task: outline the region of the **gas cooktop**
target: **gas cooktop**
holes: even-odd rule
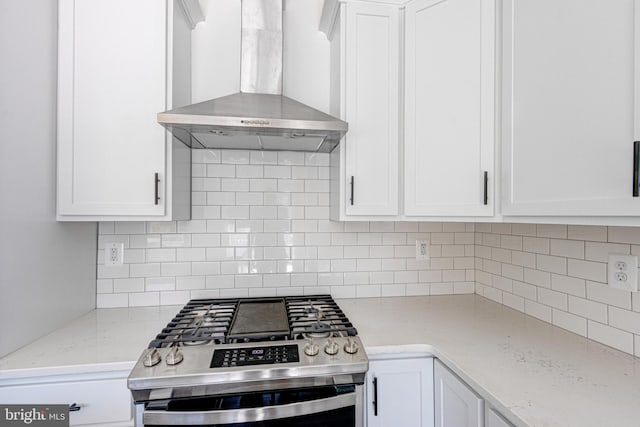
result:
[[[176,345],[189,346],[198,345],[289,340],[357,336],[356,330],[330,295],[307,296],[266,298],[214,299],[200,299],[192,300],[179,312],[150,344],[149,348],[162,348]]]
[[[296,388],[321,385],[362,384],[368,365],[368,360],[356,329],[330,295],[262,298],[212,299],[197,299],[189,301],[151,342],[134,367],[127,381],[136,402],[154,399],[157,395],[185,396],[208,395],[241,390],[251,391],[278,388]]]

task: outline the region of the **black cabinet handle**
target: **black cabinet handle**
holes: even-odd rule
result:
[[[350,204],[353,205],[354,205],[354,176],[351,176],[350,181]]]
[[[378,398],[377,381],[377,377],[374,377],[373,382],[373,403],[372,401],[373,406],[374,416],[378,416]]]
[[[155,191],[155,205],[158,205],[160,199],[159,194],[159,181],[160,183],[159,174],[157,173],[155,173],[154,183]]]
[[[76,403],[71,403],[73,404],[69,405],[69,412],[76,412],[81,410],[81,406]]]
[[[484,196],[483,201],[484,205],[487,205],[488,203],[488,171],[484,171],[484,175],[483,177],[484,183],[483,181],[484,189]]]
[[[634,198],[639,196],[639,177],[640,173],[639,169],[640,165],[640,141],[634,141],[633,167],[633,190],[632,194]]]

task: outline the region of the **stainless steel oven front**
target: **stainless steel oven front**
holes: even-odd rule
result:
[[[156,400],[136,405],[136,426],[186,426],[265,427],[364,427],[364,392],[363,385],[349,384],[347,385],[325,386],[297,389],[289,389],[185,398]]]
[[[182,425],[201,426],[364,427],[364,378],[368,368],[368,358],[356,330],[329,294],[316,296],[233,299],[191,300],[168,324],[144,352],[129,375],[128,384],[136,405],[136,427]]]

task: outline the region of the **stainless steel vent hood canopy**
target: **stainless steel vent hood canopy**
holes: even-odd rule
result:
[[[167,128],[181,141],[192,148],[216,148],[326,152],[332,151],[349,128],[347,123],[282,95],[283,55],[282,0],[242,0],[241,67],[241,92],[227,96],[179,108],[158,114],[158,122]]]

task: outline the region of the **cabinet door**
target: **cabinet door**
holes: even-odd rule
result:
[[[367,427],[395,427],[399,426],[432,427],[434,418],[433,413],[433,358],[423,358],[421,359],[405,359],[370,361],[370,367],[367,377]]]
[[[498,412],[493,409],[489,409],[487,416],[487,427],[513,427],[513,425],[504,419]]]
[[[493,216],[493,170],[495,114],[495,0],[415,0],[407,5],[405,39],[405,214],[411,216]]]
[[[483,427],[484,423],[483,414],[484,405],[483,401],[475,392],[437,360],[434,364],[435,394],[435,427]]]
[[[398,8],[394,6],[353,2],[346,4],[346,27],[344,64],[346,98],[345,117],[350,126],[346,139],[346,178],[344,184],[346,215],[398,215],[399,86],[399,71],[400,33]]]
[[[131,394],[127,387],[126,372],[122,378],[107,379],[84,381],[64,381],[53,383],[41,383],[4,387],[0,387],[0,400],[3,405],[10,404],[63,404],[70,405],[74,403],[81,409],[69,413],[69,422],[70,426],[95,425],[107,426],[111,423],[118,426],[133,425]]]
[[[633,142],[640,139],[640,111],[637,106],[640,95],[640,0],[599,1],[595,0],[504,0],[503,143],[503,213],[509,215],[640,216],[640,198],[632,198],[633,176]]]
[[[156,203],[156,187],[163,194],[165,178],[166,131],[156,122],[156,114],[167,107],[167,59],[166,51],[167,29],[167,2],[155,0],[59,0],[58,170],[58,214],[63,215],[162,215],[165,209],[164,196]],[[160,182],[156,183],[156,173]]]

